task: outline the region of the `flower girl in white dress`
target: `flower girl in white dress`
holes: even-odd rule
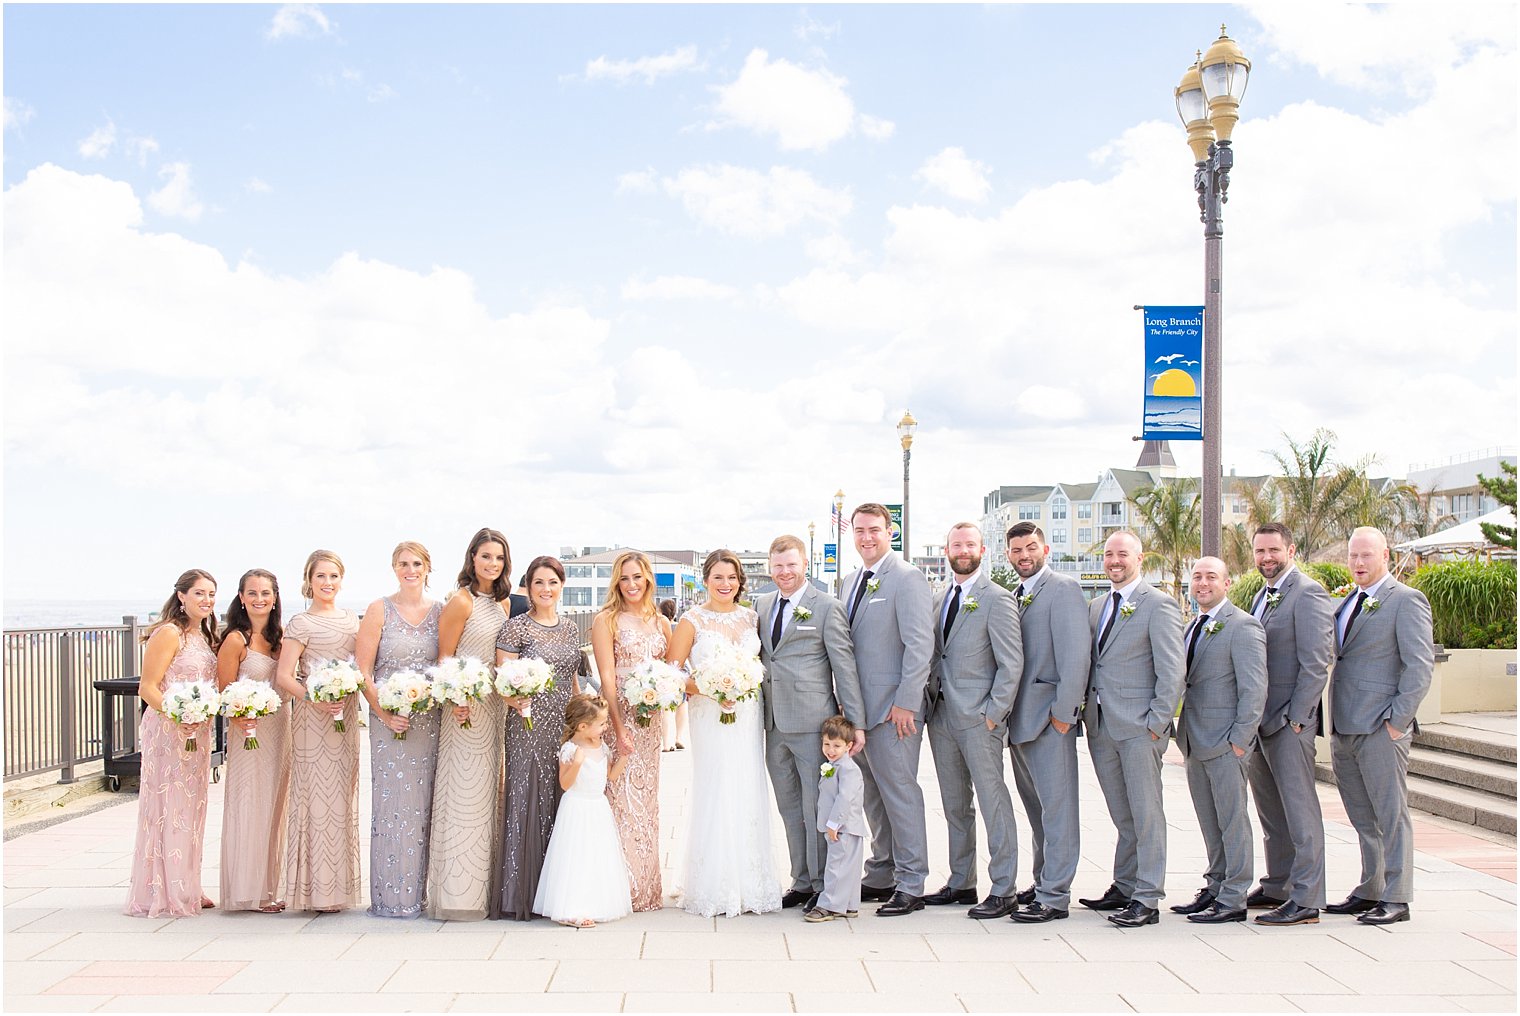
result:
[[[601,739],[609,721],[607,703],[600,697],[582,694],[574,696],[566,706],[563,744],[559,755],[560,785],[565,792],[560,803],[532,910],[570,927],[585,928],[626,916],[632,911],[629,875],[611,808],[604,792],[609,777],[616,780],[628,758],[624,755],[608,773],[608,752]]]

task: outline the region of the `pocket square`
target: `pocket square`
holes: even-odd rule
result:
[[[817,626],[805,625],[798,625],[796,630],[803,631],[810,631],[817,630]]]
[[[881,602],[885,602],[886,597],[873,597],[867,602],[872,603]]]

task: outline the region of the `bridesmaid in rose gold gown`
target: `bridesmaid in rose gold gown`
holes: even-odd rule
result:
[[[625,551],[614,560],[613,573],[616,578],[592,626],[592,645],[612,723],[606,735],[614,760],[628,755],[628,763],[621,777],[608,783],[606,790],[620,834],[629,872],[633,911],[649,911],[663,908],[659,836],[658,783],[662,728],[657,722],[643,728],[637,724],[634,712],[620,693],[621,681],[633,668],[650,659],[663,659],[670,636],[670,624],[655,608],[653,567],[648,557],[637,551]]]
[[[285,908],[281,879],[286,837],[286,811],[290,774],[290,704],[285,702],[277,712],[257,719],[229,718],[220,867],[221,903],[222,909],[276,913]],[[238,594],[227,611],[227,626],[218,653],[218,685],[223,689],[238,679],[251,679],[273,685],[283,631],[278,579],[268,570],[252,569],[241,577]],[[257,735],[258,748],[245,749],[244,739]]]
[[[198,724],[176,724],[161,713],[165,691],[175,682],[203,680],[216,683],[216,657],[211,647],[215,637],[215,580],[205,571],[193,569],[181,575],[157,622],[148,632],[138,696],[148,705],[140,721],[141,771],[137,829],[130,887],[124,913],[131,916],[195,916],[214,903],[202,894],[201,873],[214,719]],[[194,751],[183,750],[189,737],[197,740]]]

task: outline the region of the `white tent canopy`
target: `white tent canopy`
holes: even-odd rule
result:
[[[1398,544],[1394,549],[1399,552],[1428,556],[1439,554],[1466,554],[1496,552],[1501,555],[1513,555],[1515,551],[1495,545],[1485,537],[1481,527],[1483,523],[1516,527],[1516,517],[1513,511],[1506,506],[1480,517],[1427,536]]]

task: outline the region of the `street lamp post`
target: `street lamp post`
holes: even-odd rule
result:
[[[902,515],[902,542],[904,557],[911,565],[911,544],[909,538],[909,482],[911,447],[917,422],[907,410],[896,427],[903,451],[903,492]]]
[[[815,524],[811,520],[808,525],[809,541],[808,569],[807,573],[810,580],[814,575],[814,546]]]
[[[842,542],[843,520],[844,493],[841,489],[836,492],[833,499],[836,535],[836,566],[834,583],[836,596],[840,593],[842,578]]]
[[[1223,206],[1227,201],[1229,179],[1234,163],[1231,136],[1249,77],[1251,63],[1221,25],[1221,35],[1184,75],[1175,92],[1178,112],[1187,130],[1187,142],[1195,158],[1194,188],[1197,192],[1205,240],[1205,306],[1203,352],[1203,456],[1201,492],[1202,554],[1218,557],[1221,537],[1222,429],[1222,338]]]

